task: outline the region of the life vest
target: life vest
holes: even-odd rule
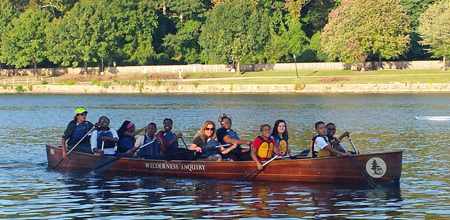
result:
[[[318,137],[322,137],[328,143],[329,143],[328,138],[326,136],[324,137],[317,135],[318,136],[314,136],[312,139],[310,147],[310,153],[312,158],[327,157],[331,156],[330,155],[330,151],[326,150],[323,150],[319,148],[314,146],[315,142]]]
[[[220,150],[217,148],[215,147],[218,145],[216,141],[212,139],[208,139],[208,140],[205,147],[202,148],[202,152],[201,157],[203,158],[208,157],[212,155],[220,153]]]
[[[100,149],[102,148],[102,137],[105,136],[111,138],[113,137],[113,134],[109,130],[107,131],[98,131],[97,142],[97,148]],[[103,148],[113,148],[115,147],[115,143],[110,141],[105,141],[104,144]]]
[[[334,137],[330,138],[329,136],[327,136],[328,140],[327,142],[329,143],[331,147],[337,150],[339,149],[337,149],[333,146],[332,141],[334,141],[338,139]],[[330,156],[337,156],[337,154],[333,153],[330,152]]]
[[[271,136],[271,138],[273,138],[276,142],[277,146],[280,151],[283,151],[287,153],[288,149],[288,145],[286,140],[285,140],[281,137],[279,136],[275,138],[276,137]]]
[[[164,138],[166,142],[169,142],[176,137],[176,134],[174,133],[166,133],[163,131],[159,131],[162,133],[163,133]],[[169,148],[173,149],[178,148],[178,141],[174,141]]]
[[[117,151],[120,152],[125,152],[133,148],[135,143],[135,138],[133,137],[127,136],[123,136],[123,137],[119,139]]]
[[[259,148],[257,153],[258,157],[265,159],[271,158],[273,153],[274,147],[274,146],[270,138],[267,141],[265,140],[260,136],[258,136],[262,141],[262,142]]]
[[[157,137],[156,134],[153,140],[150,138],[146,135],[144,135],[144,145],[147,144],[148,145],[140,149],[140,157],[147,158],[154,158],[158,155],[162,155],[161,151],[160,150],[160,146],[158,142],[156,140]],[[147,143],[153,142],[154,143],[149,144]]]
[[[83,122],[85,123],[78,123],[75,128],[71,136],[71,141],[76,143],[77,142],[83,138],[87,133],[88,133],[89,129],[90,131],[88,122]],[[85,140],[87,140],[86,138]]]

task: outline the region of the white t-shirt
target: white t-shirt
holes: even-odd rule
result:
[[[314,144],[314,151],[318,152],[327,146],[329,144],[327,143],[328,139],[326,135],[324,140],[324,137],[319,136],[315,139]],[[308,157],[311,157],[312,153],[313,152],[309,152],[308,155]]]
[[[94,152],[93,149],[96,148],[101,149],[101,146],[97,146],[97,139],[99,131],[98,130],[94,130],[92,133],[91,140],[91,149],[95,156],[96,155],[101,155],[99,154]],[[114,148],[104,148],[104,154],[115,154],[115,152]],[[117,132],[112,128],[111,127],[109,131],[112,133],[113,137],[119,139]]]

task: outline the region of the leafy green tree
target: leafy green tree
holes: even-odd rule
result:
[[[173,59],[183,61],[181,62],[194,63],[200,61],[200,55],[201,49],[198,43],[198,39],[200,35],[201,26],[204,24],[206,17],[205,13],[212,7],[210,2],[202,0],[180,0],[178,1],[168,1],[167,7],[169,8],[168,15],[176,25],[177,33],[173,34],[170,33],[164,37],[164,47],[166,48],[165,52],[171,55]]]
[[[15,14],[13,10],[12,4],[8,2],[0,2],[0,36],[3,36],[7,27],[7,26],[11,21],[14,18]],[[2,39],[0,37],[0,52],[1,50],[1,41]]]
[[[418,32],[423,40],[420,43],[424,45],[430,45],[429,51],[433,53],[433,57],[443,58],[443,70],[447,69],[446,68],[446,57],[448,57],[450,52],[450,1],[440,1],[430,6],[419,18],[420,24],[418,28]]]
[[[78,66],[78,62],[84,62],[84,67],[87,72],[87,65],[90,61],[95,63],[102,59],[111,60],[116,57],[119,32],[117,30],[117,20],[113,12],[119,11],[117,4],[112,4],[107,0],[99,0],[95,1],[87,0],[83,0],[75,4],[75,6],[62,18],[54,21],[47,31],[48,36],[47,47],[49,51],[48,56],[49,60],[55,63],[60,63],[64,66]]]
[[[422,46],[419,42],[422,40],[417,32],[417,29],[419,25],[419,18],[422,13],[434,2],[437,0],[401,0],[400,2],[404,9],[410,19],[410,25],[409,29],[411,30],[411,47],[409,51],[405,55],[407,59],[430,59],[430,54],[425,51],[423,44]]]
[[[328,56],[332,60],[338,59],[345,63],[362,63],[362,70],[365,70],[364,63],[368,56],[374,54],[378,54],[380,58],[384,58],[388,59],[397,58],[407,50],[410,39],[408,34],[409,30],[408,28],[409,24],[408,19],[402,8],[398,0],[350,0],[346,1],[342,1],[340,6],[331,12],[329,16],[329,22],[324,28],[322,35],[322,44],[324,51]]]
[[[257,60],[256,55],[262,52],[265,47],[265,43],[269,38],[269,30],[267,24],[269,21],[267,14],[258,8],[256,3],[245,0],[235,0],[237,1],[217,4],[209,14],[205,24],[202,28],[202,32],[199,39],[199,43],[203,48],[204,59],[210,62],[226,63],[232,60],[236,61],[238,74],[240,74],[240,62],[251,62]]]
[[[158,25],[157,16],[149,1],[131,0],[113,0],[113,2],[119,6],[111,8],[116,11],[111,11],[117,21],[117,36],[119,43],[116,50],[116,55],[110,59],[119,60],[123,60],[123,63],[132,65],[135,64],[143,65],[149,63],[151,58],[157,55],[152,44],[153,42],[153,35],[155,30]]]
[[[37,70],[37,64],[45,59],[45,41],[46,37],[45,30],[46,26],[50,23],[50,16],[44,11],[38,8],[30,8],[19,16],[18,18],[14,18],[7,27],[2,37],[1,44],[1,57],[2,61],[9,65],[13,65],[17,68],[25,67],[31,64],[34,66],[36,78],[38,77]]]

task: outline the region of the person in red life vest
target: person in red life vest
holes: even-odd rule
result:
[[[264,169],[260,161],[272,158],[274,154],[278,155],[282,155],[286,153],[281,151],[277,148],[276,143],[276,141],[272,138],[271,137],[271,126],[267,124],[263,124],[260,128],[261,135],[256,138],[253,142],[251,149],[251,156],[253,160],[256,163],[258,170]]]
[[[324,122],[320,121],[315,124],[315,126],[316,132],[319,134],[312,138],[312,140],[309,153],[308,156],[313,158],[326,157],[330,157],[332,152],[333,153],[337,155],[346,156],[348,156],[352,154],[349,152],[344,153],[337,150],[331,147],[331,145],[328,140],[328,138],[326,135],[326,127]]]
[[[164,131],[162,131],[158,132],[157,136],[160,138],[161,138],[163,146],[167,149],[173,150],[178,148],[178,138],[182,138],[182,133],[177,134],[173,133],[172,134],[172,129],[173,123],[172,119],[168,118],[167,118],[163,120],[163,123]]]

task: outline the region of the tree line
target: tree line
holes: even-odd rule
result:
[[[238,70],[241,63],[309,62],[329,61],[340,61],[346,63],[362,63],[369,60],[417,60],[447,57],[450,47],[450,7],[448,1],[422,0],[94,0],[2,0],[0,4],[0,62],[3,68],[90,66],[186,64],[199,63],[235,63]]]

